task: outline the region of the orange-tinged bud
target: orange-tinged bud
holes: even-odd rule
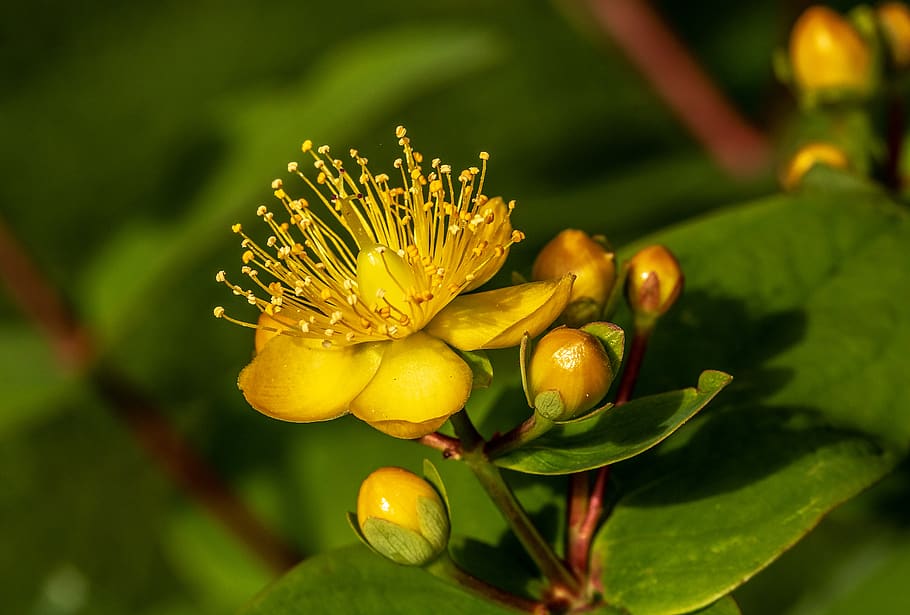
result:
[[[528,374],[531,397],[536,400],[543,394],[554,391],[559,394],[559,407],[555,414],[545,417],[551,420],[569,420],[595,407],[607,393],[613,380],[613,372],[609,358],[600,341],[592,335],[577,329],[559,327],[546,334],[538,343],[532,354]],[[535,406],[542,411],[541,405],[535,402]]]
[[[817,164],[821,164],[840,169],[848,169],[849,161],[843,150],[829,143],[819,142],[811,142],[800,147],[783,169],[781,175],[781,183],[786,190],[791,190],[797,187],[806,173]]]
[[[578,325],[598,319],[613,289],[616,279],[616,267],[614,254],[583,231],[572,229],[566,229],[545,245],[536,258],[532,271],[533,280],[543,280],[557,278],[571,272],[576,276],[570,297],[570,303],[563,315],[564,321],[570,325]]]
[[[851,24],[835,11],[823,6],[811,6],[802,13],[791,31],[789,47],[790,61],[795,82],[802,93],[817,94],[823,91],[850,91],[856,93],[867,93],[872,87],[873,60],[868,44]]]
[[[903,2],[886,2],[877,7],[876,12],[890,52],[893,65],[900,70],[910,67],[910,9]]]
[[[374,550],[397,563],[415,566],[422,566],[436,559],[446,548],[449,537],[450,526],[447,508],[434,487],[426,480],[404,469],[395,467],[384,467],[373,472],[365,479],[360,488],[357,503],[357,521],[363,537]]]
[[[652,319],[664,314],[674,303],[682,291],[684,278],[679,263],[670,251],[662,245],[652,245],[641,250],[632,257],[628,264],[629,269],[626,284],[626,294],[629,304],[637,318]]]

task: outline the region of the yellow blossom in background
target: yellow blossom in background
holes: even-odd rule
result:
[[[852,24],[835,11],[825,6],[815,5],[808,8],[800,15],[791,32],[789,44],[789,52],[795,84],[804,95],[815,96],[828,91],[848,91],[865,96],[872,88],[874,69],[872,54],[867,43]]]
[[[567,305],[573,276],[465,295],[490,279],[502,267],[510,247],[524,236],[512,228],[510,217],[514,204],[482,194],[488,154],[480,153],[481,168],[471,167],[453,177],[451,167],[434,158],[425,170],[423,156],[412,147],[403,127],[396,131],[404,156],[395,161],[393,175],[371,173],[367,159],[351,149],[354,173],[324,145],[315,150],[308,140],[301,149],[313,159],[315,179],[304,173],[296,162],[287,167],[309,187],[313,201],[288,195],[281,180],[272,183],[287,218],[281,221],[263,205],[257,212],[271,230],[265,249],[249,238],[238,223],[232,229],[243,237],[242,271],[253,283],[249,290],[229,281],[223,271],[215,277],[262,312],[256,325],[228,317],[220,306],[214,314],[256,329],[254,360],[240,374],[238,384],[248,402],[258,411],[278,419],[299,422],[331,420],[349,412],[382,431],[400,438],[416,438],[433,431],[464,406],[472,388],[472,370],[453,348],[466,351],[517,346],[525,332],[535,335],[544,330]]]

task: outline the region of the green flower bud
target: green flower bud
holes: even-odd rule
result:
[[[816,164],[823,164],[835,168],[846,169],[850,166],[848,158],[843,150],[831,144],[822,142],[812,142],[804,145],[792,156],[782,171],[781,176],[781,184],[787,190],[792,190],[798,187],[804,175]]]
[[[811,6],[802,13],[792,29],[789,45],[790,62],[795,83],[802,93],[811,97],[826,93],[847,92],[864,95],[870,92],[873,86],[875,67],[869,46],[852,24],[832,9],[822,6]]]
[[[576,326],[599,319],[602,311],[609,298],[616,281],[616,267],[614,254],[581,230],[566,229],[545,245],[536,258],[532,271],[532,279],[537,280],[545,280],[560,277],[568,273],[576,275],[568,305],[562,316],[562,320],[571,326]]]
[[[664,314],[675,302],[682,290],[684,278],[679,263],[668,249],[660,245],[653,245],[639,251],[630,259],[626,287],[627,300],[637,319],[651,320]]]
[[[450,530],[448,511],[435,488],[424,479],[404,469],[395,467],[384,467],[375,471],[366,478],[360,488],[357,504],[357,521],[363,537],[372,548],[382,555],[399,564],[414,566],[423,566],[433,561],[446,549]]]
[[[538,343],[531,357],[528,375],[531,396],[535,401],[535,407],[550,420],[569,420],[595,407],[607,394],[614,376],[610,360],[600,341],[589,333],[576,329],[559,327],[546,334]],[[552,399],[558,393],[558,399]]]

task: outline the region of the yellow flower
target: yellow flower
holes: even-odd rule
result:
[[[482,195],[488,153],[480,153],[481,168],[472,167],[453,177],[451,167],[434,158],[426,171],[423,156],[412,148],[403,126],[395,131],[405,155],[394,163],[400,183],[393,182],[388,174],[373,174],[356,150],[349,151],[357,173],[352,173],[323,146],[314,151],[310,140],[303,143],[302,151],[313,158],[317,176],[313,180],[291,162],[288,170],[303,180],[327,215],[320,217],[307,199],[289,197],[280,179],[273,182],[274,193],[288,216],[283,222],[263,205],[257,212],[272,231],[264,249],[251,240],[237,223],[232,229],[243,237],[242,271],[260,294],[228,281],[223,270],[215,277],[262,311],[256,325],[227,317],[223,308],[215,308],[215,315],[256,329],[254,360],[240,374],[238,384],[248,402],[258,411],[278,419],[299,422],[330,420],[349,412],[387,434],[412,439],[434,431],[465,404],[472,387],[472,370],[453,348],[467,351],[517,346],[525,332],[535,335],[543,331],[567,305],[573,276],[459,296],[487,282],[503,265],[510,247],[524,236],[511,226],[510,215],[515,203]]]
[[[852,24],[832,9],[817,5],[808,8],[800,15],[791,32],[789,51],[795,83],[803,93],[812,96],[831,90],[842,90],[865,94],[869,92],[873,86],[874,63],[869,46]]]

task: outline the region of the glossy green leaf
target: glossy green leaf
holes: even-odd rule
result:
[[[458,355],[465,361],[470,368],[473,376],[472,387],[474,389],[485,388],[489,387],[493,380],[493,370],[492,365],[486,353],[482,351],[465,351],[453,348]]]
[[[539,438],[494,460],[496,464],[509,469],[532,474],[559,475],[587,470],[618,462],[642,453],[665,439],[699,411],[731,381],[731,377],[721,372],[706,371],[699,377],[698,388],[690,388],[637,399],[608,410],[591,418],[557,426]]]
[[[892,468],[897,454],[910,444],[910,356],[910,316],[900,289],[910,288],[910,227],[906,213],[869,186],[832,173],[839,190],[810,188],[795,195],[769,199],[686,225],[651,239],[674,249],[687,275],[687,289],[680,302],[658,326],[641,381],[643,388],[659,387],[670,377],[692,369],[692,356],[729,371],[738,378],[724,399],[725,409],[712,412],[673,439],[664,448],[616,468],[616,484],[626,486],[597,538],[595,559],[600,560],[607,599],[640,615],[670,615],[706,605],[744,582],[810,531],[829,510],[863,490]]]
[[[638,615],[667,615],[683,613],[715,600],[740,585],[813,527],[824,513],[870,484],[890,468],[894,459],[864,437],[829,429],[821,420],[797,409],[759,407],[724,411],[704,423],[685,444],[663,452],[633,482],[638,486],[620,499],[596,539],[594,557],[601,562],[606,598]],[[619,481],[627,480],[618,467]]]
[[[825,168],[815,168],[808,176],[809,186],[798,194],[770,198],[736,208],[647,239],[668,245],[678,257],[686,276],[686,289],[679,302],[660,322],[649,348],[639,386],[641,391],[666,390],[683,374],[696,373],[704,363],[737,377],[725,399],[750,403],[758,398],[771,405],[808,407],[824,414],[835,425],[870,433],[905,451],[910,445],[910,352],[910,312],[906,309],[910,276],[910,219],[906,208],[896,205],[874,187]]]
[[[342,613],[353,615],[400,613],[433,613],[437,615],[460,615],[467,613],[482,615],[504,615],[515,611],[496,606],[457,587],[437,579],[422,569],[395,565],[358,545],[316,556],[302,563],[254,599],[241,611],[241,615],[296,615],[301,613],[326,614]]]

